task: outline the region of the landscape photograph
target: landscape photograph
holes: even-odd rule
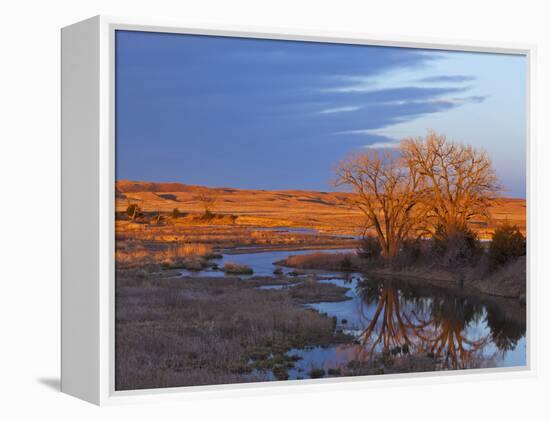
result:
[[[524,55],[265,39],[116,30],[115,41],[115,390],[124,390],[319,379],[485,369],[518,369],[528,365],[526,63]]]

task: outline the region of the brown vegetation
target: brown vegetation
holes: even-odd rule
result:
[[[216,201],[216,196],[210,191],[203,191],[201,192],[195,196],[195,200],[199,202],[204,210],[204,216],[208,217],[208,216],[212,215],[212,210]]]
[[[145,247],[140,241],[121,241],[116,244],[115,258],[117,266],[121,268],[126,268],[143,267],[149,265],[153,265],[176,266],[185,267],[185,263],[195,262],[205,262],[207,259],[218,256],[213,250],[211,246],[204,244],[194,244],[190,243],[186,244],[171,244],[164,247]],[[198,263],[202,267],[208,263]]]
[[[223,267],[223,271],[228,274],[239,274],[248,275],[253,274],[253,271],[249,266],[242,264],[231,262],[226,262]]]
[[[277,264],[300,269],[316,269],[332,271],[360,271],[367,268],[368,266],[367,262],[359,257],[356,253],[333,253],[313,252],[315,253],[296,255],[292,255],[285,259],[275,263]]]
[[[333,343],[350,339],[334,333],[334,320],[295,304],[320,299],[309,291],[306,296],[292,289],[266,292],[253,288],[259,281],[248,283],[235,278],[205,279],[182,278],[163,279],[154,273],[139,277],[128,271],[117,273],[116,308],[116,372],[115,381],[117,390],[261,381],[267,379],[266,370],[273,370],[282,380],[294,361],[285,355],[290,348]],[[332,285],[318,284],[316,292],[345,300],[341,290],[338,295]]]

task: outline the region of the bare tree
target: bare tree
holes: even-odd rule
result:
[[[425,192],[423,184],[423,179],[414,167],[408,167],[407,162],[401,159],[399,154],[372,150],[368,152],[354,155],[341,162],[337,171],[336,185],[350,185],[356,194],[351,204],[362,211],[367,221],[367,228],[373,229],[380,244],[383,257],[387,259],[393,258],[399,250],[405,239],[417,234],[422,220],[422,206],[424,202],[422,198]]]
[[[196,194],[194,198],[201,204],[204,209],[204,215],[211,215],[212,212],[211,212],[214,205],[216,201],[216,197],[213,193],[206,191]]]
[[[466,230],[468,222],[477,217],[489,219],[489,208],[501,189],[500,184],[493,169],[491,161],[485,151],[478,150],[469,145],[447,141],[445,136],[430,132],[425,138],[409,138],[402,141],[400,150],[407,166],[424,178],[425,186],[431,192],[426,203],[430,210],[430,215],[434,220],[434,224],[440,224],[447,235]]]

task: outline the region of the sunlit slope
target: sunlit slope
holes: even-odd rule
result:
[[[354,195],[344,192],[324,192],[293,190],[248,190],[232,188],[212,188],[174,183],[156,183],[121,180],[116,183],[116,211],[124,211],[130,203],[137,203],[143,211],[167,213],[176,208],[183,213],[200,213],[205,210],[199,196],[206,194],[214,199],[213,212],[220,214],[230,214],[238,216],[235,224],[271,227],[278,226],[316,228],[324,232],[347,234],[360,234],[363,218],[360,212],[349,208],[349,200]],[[475,223],[471,226],[483,237],[487,236],[498,223],[506,221],[518,225],[524,232],[526,224],[526,203],[525,199],[502,198],[491,207],[492,222],[488,225],[484,223]]]

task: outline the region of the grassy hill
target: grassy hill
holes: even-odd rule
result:
[[[217,214],[227,214],[235,216],[234,224],[262,227],[272,227],[279,226],[312,228],[327,233],[353,235],[360,234],[363,218],[361,213],[349,207],[348,202],[354,194],[343,192],[325,192],[294,190],[248,190],[224,187],[214,188],[176,183],[158,183],[138,181],[121,180],[116,182],[116,211],[124,211],[130,203],[137,203],[143,211],[169,213],[175,208],[184,213],[199,214],[205,211],[199,197],[202,194],[207,194],[214,198],[213,212]],[[498,223],[506,221],[518,225],[525,233],[526,223],[526,203],[525,199],[502,198],[491,207],[492,223],[474,222],[473,227],[482,238],[488,236]]]

